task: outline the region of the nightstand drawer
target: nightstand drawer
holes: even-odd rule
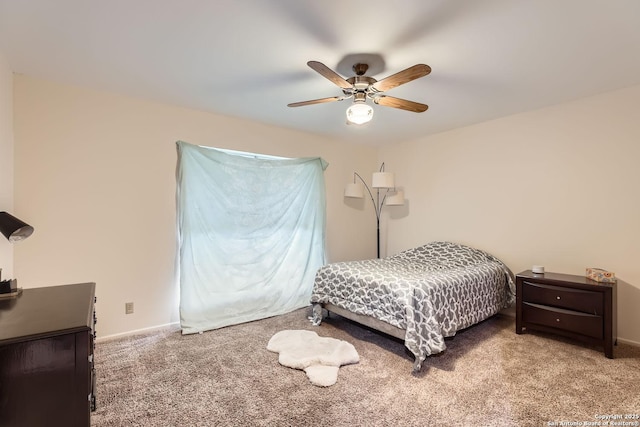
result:
[[[522,308],[522,320],[527,323],[531,323],[564,330],[599,339],[603,339],[603,317],[601,316],[578,312],[530,303],[523,303]]]
[[[541,304],[578,311],[595,315],[602,316],[604,306],[603,293],[570,288],[530,282],[525,280],[522,285],[522,294],[523,302]]]

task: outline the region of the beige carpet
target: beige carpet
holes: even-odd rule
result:
[[[97,343],[96,354],[98,410],[92,414],[92,426],[447,426],[548,426],[550,422],[598,422],[602,415],[638,414],[640,410],[640,348],[621,344],[614,349],[615,360],[606,359],[600,348],[592,348],[561,338],[538,334],[515,335],[514,318],[498,316],[461,332],[447,343],[448,349],[442,354],[427,358],[420,375],[411,375],[412,359],[400,341],[364,328],[339,317],[328,319],[319,327],[310,326],[307,319],[308,310],[304,309],[285,315],[196,335],[182,336],[176,327],[150,333]],[[275,333],[286,329],[306,329],[353,343],[360,356],[360,363],[341,367],[337,384],[327,388],[312,386],[302,371],[284,368],[278,364],[278,354],[266,350],[266,344]]]

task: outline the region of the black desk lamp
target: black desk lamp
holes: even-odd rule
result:
[[[11,243],[20,241],[30,236],[33,232],[34,228],[17,218],[8,213],[3,211],[4,212],[0,212],[0,231]]]
[[[33,232],[34,228],[17,218],[6,212],[2,211],[0,214],[0,231],[11,243],[20,241],[30,236]],[[17,290],[17,281],[14,279],[4,281],[0,280],[0,294],[16,292]]]

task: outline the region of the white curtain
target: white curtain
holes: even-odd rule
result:
[[[285,313],[308,305],[316,271],[324,263],[325,195],[323,171],[328,165],[322,158],[305,158],[293,159],[243,155],[178,141],[177,197],[179,248],[180,315],[183,334],[199,332]]]

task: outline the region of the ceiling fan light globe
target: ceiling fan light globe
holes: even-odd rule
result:
[[[347,121],[354,124],[363,124],[368,122],[372,119],[373,115],[373,108],[367,104],[361,103],[357,103],[350,106],[346,111]]]

